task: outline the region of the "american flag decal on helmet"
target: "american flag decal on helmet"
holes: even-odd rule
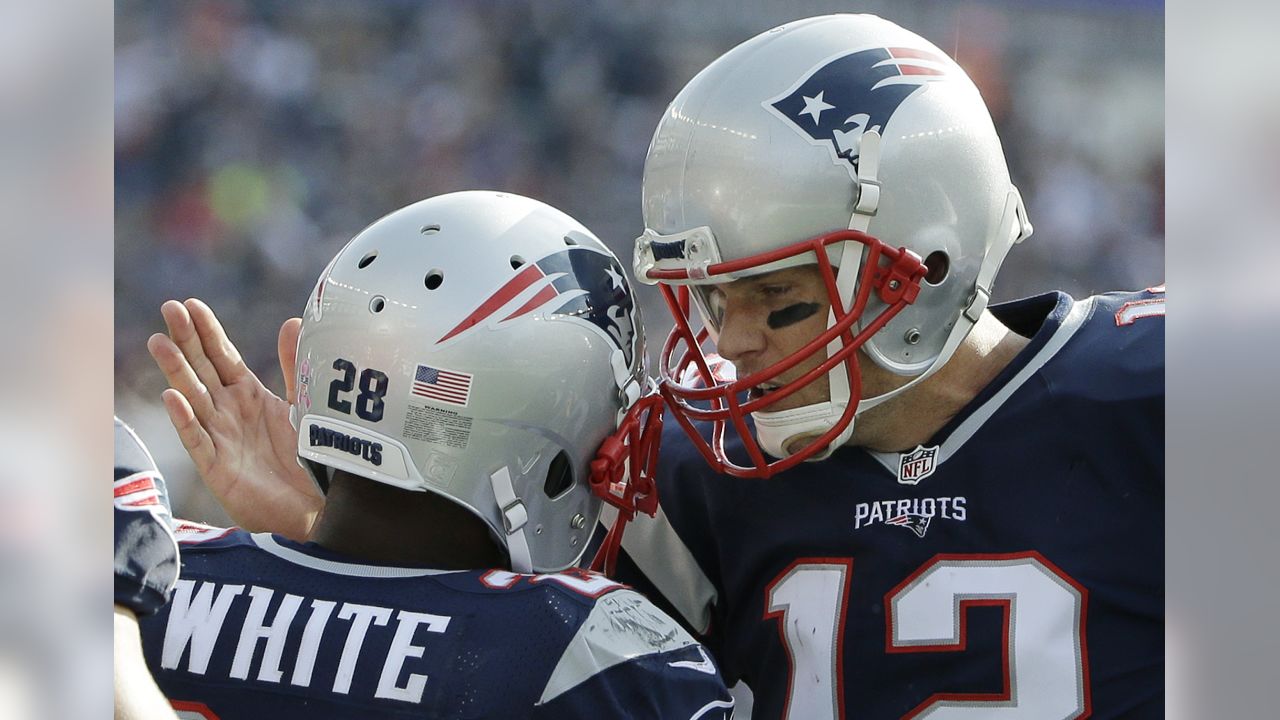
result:
[[[420,364],[416,367],[414,380],[411,390],[411,394],[445,403],[465,407],[469,401],[473,375],[468,373],[448,370]]]

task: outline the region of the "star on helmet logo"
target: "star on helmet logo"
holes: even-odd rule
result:
[[[942,55],[912,48],[873,48],[830,59],[808,71],[798,83],[785,93],[765,101],[763,105],[812,143],[829,146],[835,162],[856,171],[859,143],[863,133],[874,130],[884,134],[884,128],[903,101],[929,81],[944,79],[951,62]]]
[[[499,325],[539,310],[549,310],[548,316],[590,323],[622,351],[626,367],[632,367],[635,354],[636,335],[634,302],[617,261],[611,255],[581,246],[575,246],[552,254],[521,268],[516,275],[495,291],[472,312],[437,342],[442,343],[494,317]]]

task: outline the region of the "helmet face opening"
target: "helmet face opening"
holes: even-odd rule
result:
[[[741,477],[768,477],[818,454],[851,425],[861,400],[861,375],[856,352],[901,310],[914,301],[927,270],[920,258],[908,250],[891,248],[865,233],[846,229],[739,260],[683,271],[670,267],[651,270],[646,279],[668,281],[659,285],[676,322],[662,349],[659,362],[660,390],[677,419],[708,462],[720,472]],[[739,378],[714,351],[725,307],[723,296],[712,291],[724,277],[806,255],[816,263],[830,304],[828,327],[801,347],[767,367]],[[847,391],[832,399],[840,413],[835,423],[783,458],[770,461],[746,421],[747,415],[770,412],[772,406],[827,374],[841,378]],[[799,376],[763,394],[757,390],[817,357],[823,359]],[[746,461],[731,459],[725,445],[725,434],[731,427],[742,443]],[[844,246],[844,274],[833,263],[827,250]],[[873,317],[865,313],[873,295],[885,307]],[[699,431],[698,423],[710,423],[710,438]],[[695,332],[694,312],[703,321]],[[669,284],[684,281],[683,287]]]

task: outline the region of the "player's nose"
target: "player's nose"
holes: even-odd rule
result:
[[[721,321],[720,331],[716,349],[718,354],[736,365],[745,366],[750,364],[750,359],[764,351],[767,345],[767,337],[762,319],[755,314],[734,309],[730,306],[726,308]]]

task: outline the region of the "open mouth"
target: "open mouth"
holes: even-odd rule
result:
[[[755,400],[766,396],[778,390],[781,386],[777,384],[765,383],[751,388],[748,392],[748,400]]]

